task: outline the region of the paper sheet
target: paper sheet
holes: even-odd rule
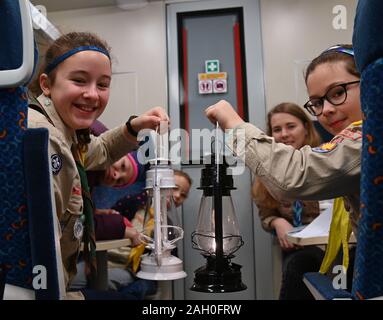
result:
[[[316,218],[308,225],[304,229],[299,231],[299,229],[295,232],[288,232],[295,237],[300,238],[311,238],[315,237],[328,236],[330,227],[331,220],[332,216],[333,202],[328,203],[324,204],[323,210],[320,215]]]

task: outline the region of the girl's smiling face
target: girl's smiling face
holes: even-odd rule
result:
[[[280,142],[292,146],[296,149],[300,149],[305,143],[307,136],[307,130],[305,126],[302,121],[298,118],[288,113],[279,112],[272,115],[270,120],[271,132],[276,142]]]
[[[65,124],[70,128],[75,130],[80,129],[89,128],[96,119],[101,115],[105,108],[109,98],[111,77],[111,64],[109,59],[105,54],[95,51],[88,50],[79,52],[71,56],[59,64],[52,72],[56,73],[53,81],[49,80],[48,76],[44,73],[40,76],[40,85],[45,96],[49,96],[53,102],[58,113]]]
[[[362,120],[362,113],[360,103],[360,94],[359,85],[358,83],[347,86],[347,98],[343,104],[336,106],[333,105],[326,100],[324,100],[323,110],[322,114],[317,117],[318,120],[325,129],[332,134],[335,135],[339,133],[353,122]],[[351,74],[346,70],[345,63],[324,63],[317,66],[310,74],[307,79],[307,86],[310,99],[322,97],[333,86],[357,80],[360,80],[356,76]]]

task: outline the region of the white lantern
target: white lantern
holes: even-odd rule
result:
[[[174,174],[168,163],[168,160],[160,159],[156,159],[151,162],[151,167],[146,174],[146,189],[148,193],[148,202],[146,208],[151,212],[145,212],[148,217],[152,211],[154,218],[154,231],[152,237],[141,235],[147,243],[147,247],[152,252],[144,255],[141,260],[141,270],[137,273],[137,277],[152,280],[173,280],[186,277],[186,273],[183,270],[183,261],[171,254],[172,250],[176,248],[175,243],[183,238],[183,230],[180,226],[176,225],[178,220],[172,194],[175,187]]]

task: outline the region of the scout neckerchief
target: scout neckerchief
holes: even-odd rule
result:
[[[298,227],[302,225],[302,217],[301,219],[303,207],[301,202],[297,200],[293,202],[293,225],[294,227]]]
[[[141,257],[144,252],[146,247],[146,243],[142,243],[137,246],[132,248],[128,257],[128,265],[134,273],[136,273],[140,265]],[[151,235],[154,228],[154,213],[153,208],[148,209],[150,210],[146,210],[144,211],[149,212],[150,218],[149,216],[149,220],[145,223],[144,228],[144,232],[147,236]],[[144,217],[144,221],[146,220]]]
[[[87,150],[86,146],[82,148],[75,146],[72,150],[80,178],[83,202],[84,230],[83,238],[84,248],[83,253],[85,264],[85,273],[87,277],[95,276],[97,272],[96,253],[96,243],[94,225],[93,214],[94,208],[90,193],[87,177],[84,167],[85,158],[85,154]]]
[[[342,264],[345,270],[347,270],[349,262],[348,240],[350,236],[352,230],[349,215],[344,206],[344,202],[343,198],[335,198],[333,206],[332,217],[329,234],[328,243],[326,249],[325,255],[322,262],[319,272],[323,274],[327,272],[335,259],[339,251],[342,245],[343,251],[343,259]]]

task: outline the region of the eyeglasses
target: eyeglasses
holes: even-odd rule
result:
[[[318,116],[322,114],[324,104],[324,100],[326,100],[333,105],[336,106],[343,104],[347,98],[347,86],[361,82],[359,80],[355,81],[339,84],[329,88],[325,95],[321,97],[317,98],[310,99],[309,101],[304,104],[304,108],[313,116]]]

